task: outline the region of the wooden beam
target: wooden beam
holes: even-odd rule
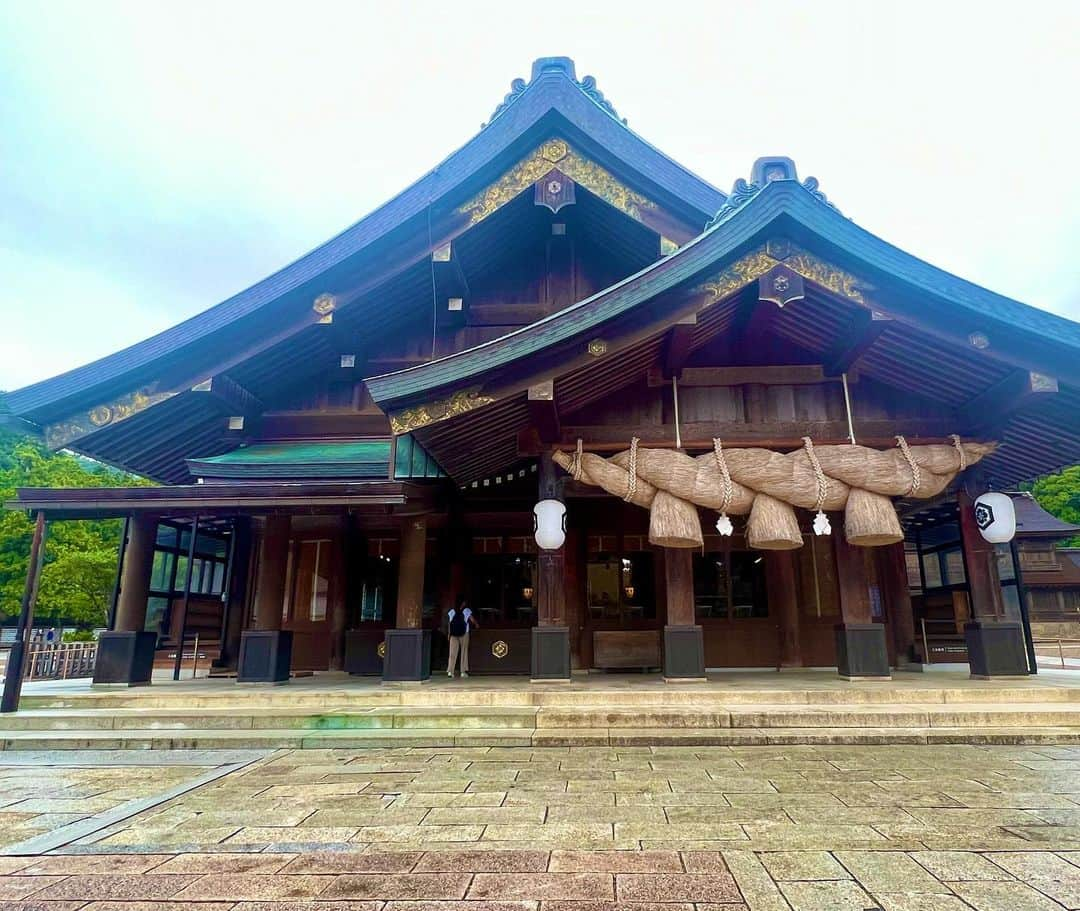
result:
[[[549,443],[558,440],[560,433],[560,421],[554,393],[554,381],[550,379],[529,387],[527,393],[528,408],[531,421],[537,432],[542,443]]]
[[[849,443],[846,420],[831,421],[750,423],[741,421],[719,422],[688,422],[680,425],[684,448],[710,450],[715,437],[722,438],[725,446],[764,447],[778,449],[802,447],[803,436],[811,436],[817,445],[840,445]],[[586,449],[593,451],[618,451],[627,447],[631,438],[637,436],[642,447],[669,448],[675,445],[674,427],[669,424],[630,424],[624,425],[562,425],[559,445],[572,447],[580,437]],[[861,445],[878,448],[890,448],[896,445],[895,434],[902,434],[912,443],[950,443],[949,434],[955,431],[955,422],[948,420],[896,420],[860,420],[858,427],[858,440]]]
[[[1015,412],[1059,391],[1058,381],[1053,377],[1026,370],[1019,370],[1013,372],[987,390],[964,403],[957,411],[965,425],[973,430],[985,431],[1002,426]]]
[[[258,398],[226,375],[220,374],[209,378],[193,386],[191,391],[212,398],[221,404],[224,410],[230,414],[246,417],[257,417],[263,410],[263,404]]]
[[[684,367],[679,376],[679,388],[736,386],[745,384],[782,385],[812,385],[840,381],[838,377],[827,376],[821,365],[787,365],[783,366],[735,366],[713,367]],[[665,387],[670,383],[661,370],[653,369],[646,374],[649,387]],[[857,381],[858,377],[857,373],[848,376],[849,384]]]
[[[753,341],[769,333],[772,322],[780,312],[781,308],[776,303],[769,301],[762,301],[755,297],[743,301],[739,304],[729,332],[732,358],[737,361],[746,361],[751,355]]]
[[[862,310],[855,314],[850,328],[834,342],[822,357],[824,373],[829,376],[838,376],[848,371],[870,348],[880,336],[893,322],[892,318],[880,311]]]
[[[679,376],[691,353],[691,344],[694,332],[697,325],[697,313],[684,316],[675,323],[668,333],[664,344],[663,363],[663,378],[669,381],[672,377]]]
[[[42,566],[44,560],[47,529],[45,512],[37,512],[27,568],[27,573],[15,638],[8,656],[2,696],[0,700],[0,712],[6,713],[18,711],[23,680],[26,653],[29,649]]]

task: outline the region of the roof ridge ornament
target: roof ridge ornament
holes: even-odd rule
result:
[[[787,157],[776,156],[756,159],[752,167],[750,182],[742,178],[736,179],[731,192],[721,207],[710,221],[706,224],[705,229],[712,228],[732,212],[736,210],[755,197],[767,184],[777,181],[791,181],[798,182],[798,175],[794,161]],[[819,201],[838,212],[839,210],[820,189],[817,178],[810,176],[799,184]]]
[[[511,82],[510,92],[506,94],[487,122],[481,125],[481,129],[487,127],[519,98],[523,95],[527,88],[548,72],[559,72],[572,82],[587,96],[603,110],[624,125],[628,124],[625,118],[620,118],[615,108],[597,86],[597,80],[593,75],[587,75],[581,79],[577,79],[573,59],[565,57],[547,57],[534,60],[530,79],[516,78]]]

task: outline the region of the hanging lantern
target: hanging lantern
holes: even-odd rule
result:
[[[988,492],[979,496],[974,502],[974,515],[976,524],[983,538],[992,543],[1007,543],[1015,537],[1016,526],[1015,508],[1011,497],[1003,493]]]
[[[733,533],[733,524],[729,516],[725,513],[721,514],[716,523],[716,531],[722,536],[731,536]]]
[[[546,499],[538,502],[534,508],[534,532],[536,543],[541,550],[557,550],[562,547],[565,541],[565,530],[566,508],[564,503],[555,499]]]

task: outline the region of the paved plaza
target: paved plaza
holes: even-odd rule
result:
[[[7,753],[0,757],[0,909],[135,911],[146,908],[198,911],[437,911],[571,911],[887,909],[891,911],[1012,911],[1080,908],[1080,748],[1047,746],[893,745],[886,746],[477,748],[202,752],[158,751]]]

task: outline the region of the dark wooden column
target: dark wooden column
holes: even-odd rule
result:
[[[571,672],[570,651],[570,633],[566,618],[566,543],[556,550],[542,550],[538,552],[536,585],[538,624],[533,630],[531,640],[531,678],[540,681],[569,681]],[[563,500],[562,483],[549,451],[545,451],[540,460],[538,494],[539,499]]]
[[[780,643],[779,667],[803,667],[795,565],[795,551],[770,551],[765,553],[765,563],[767,590],[770,611],[774,612],[778,622]]]
[[[421,682],[430,678],[431,652],[431,631],[422,629],[425,566],[427,539],[427,519],[422,516],[412,516],[401,521],[398,591],[396,610],[396,628],[386,632],[386,651],[383,668],[383,682]]]
[[[873,621],[865,548],[851,546],[844,536],[841,523],[834,523],[835,530],[832,536],[837,567],[837,575],[842,622],[835,627],[838,670],[841,676],[850,679],[870,678],[883,679],[891,676],[884,625]]]
[[[21,605],[16,636],[8,655],[3,691],[0,701],[0,712],[14,712],[18,710],[24,676],[25,660],[29,647],[41,571],[44,559],[47,528],[45,512],[37,512],[27,568],[27,573]]]
[[[973,497],[962,486],[957,497],[961,537],[972,617],[964,626],[971,675],[980,678],[1027,675],[1029,671],[1021,622],[1006,620],[994,545],[982,538],[975,520]]]
[[[252,629],[271,631],[281,630],[287,575],[288,554],[290,542],[291,520],[289,516],[267,516],[259,550]]]
[[[913,610],[908,582],[904,542],[875,549],[880,583],[891,627],[898,667],[910,662],[916,639]]]
[[[288,558],[290,542],[291,520],[287,515],[271,515],[266,518],[259,549],[253,606],[254,612],[252,628],[242,632],[238,664],[238,683],[283,683],[288,681],[291,662],[292,631],[282,630],[282,616],[286,591]]]
[[[666,680],[671,681],[705,679],[703,631],[700,625],[696,625],[693,577],[693,550],[684,548],[665,548],[663,552],[664,580],[667,614],[664,630],[664,675]]]
[[[426,553],[427,527],[426,519],[422,517],[412,517],[404,521],[401,527],[398,592],[397,602],[396,625],[398,629],[417,629],[421,627],[424,591],[424,574]]]
[[[127,632],[144,630],[158,520],[155,515],[139,515],[131,517],[128,526],[128,542],[123,556],[120,589],[115,619],[114,630]]]
[[[132,515],[127,523],[128,535],[122,559],[121,577],[113,630],[105,632],[100,636],[94,675],[94,684],[131,685],[150,684],[157,636],[156,631],[144,631],[158,521],[157,515]]]
[[[347,533],[347,522],[342,522],[339,527],[340,536],[334,539],[334,557],[332,567],[332,576],[329,593],[330,601],[329,605],[330,649],[329,670],[343,670],[345,663],[346,639],[346,631],[348,624],[348,586],[345,567],[345,537]]]

